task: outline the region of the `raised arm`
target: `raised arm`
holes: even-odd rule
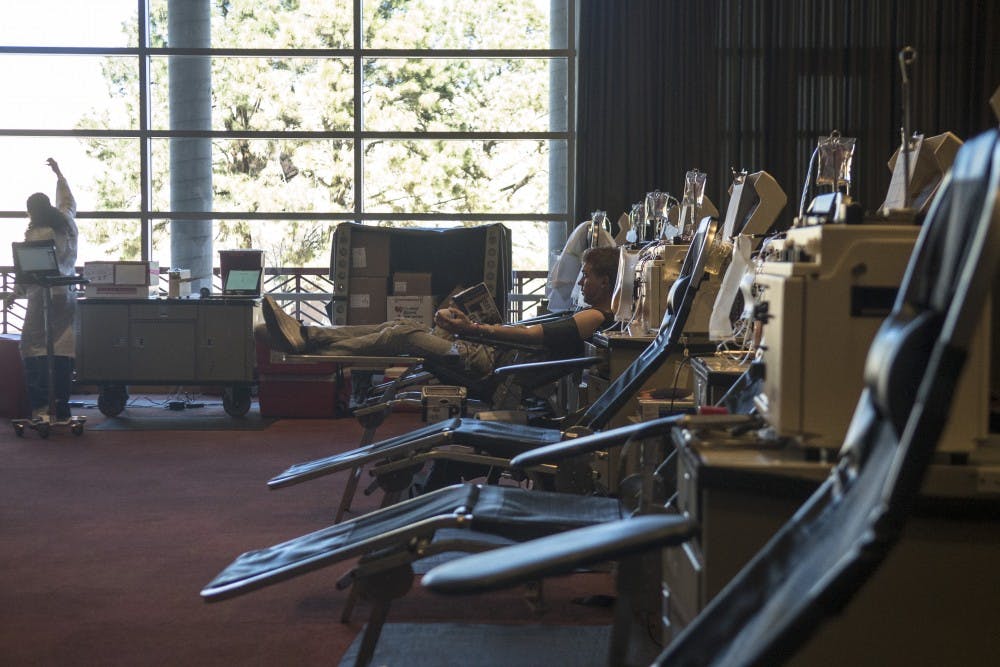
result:
[[[55,159],[50,157],[46,161],[57,177],[56,196],[56,208],[63,212],[71,219],[75,217],[76,211],[76,203],[67,181]]]

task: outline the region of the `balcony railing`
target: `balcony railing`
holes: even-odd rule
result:
[[[273,295],[285,310],[304,323],[329,324],[325,305],[331,300],[333,286],[329,278],[329,271],[323,268],[281,267],[266,268],[262,289],[264,293]],[[546,271],[519,271],[515,270],[512,275],[512,289],[509,299],[508,321],[518,321],[538,314],[545,298],[544,291]],[[25,300],[16,300],[7,308],[0,310],[0,334],[19,334],[23,326],[26,304]],[[14,292],[14,267],[0,267],[0,292],[6,294]],[[166,298],[168,291],[168,275],[166,269],[161,269],[158,288],[160,296]],[[221,291],[222,286],[219,268],[214,268],[213,291]]]

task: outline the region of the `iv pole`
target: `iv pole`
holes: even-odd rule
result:
[[[908,74],[908,69],[916,59],[917,53],[913,47],[907,46],[900,50],[898,57],[902,78],[901,85],[903,114],[902,139],[901,146],[904,170],[904,198],[903,203],[904,209],[909,209],[911,204],[911,197],[909,183],[911,176],[910,154],[911,150],[911,115],[910,82]]]

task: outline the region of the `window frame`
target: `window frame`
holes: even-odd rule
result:
[[[138,47],[0,46],[0,54],[87,56],[126,56],[135,58],[139,82],[138,129],[98,129],[0,128],[0,138],[15,137],[94,138],[136,139],[139,144],[140,189],[138,210],[78,211],[77,219],[136,219],[140,220],[142,260],[152,259],[152,232],[154,220],[266,220],[351,221],[365,223],[404,221],[456,221],[464,223],[539,221],[559,226],[565,235],[576,218],[574,208],[576,91],[576,0],[552,0],[552,20],[562,20],[564,49],[495,49],[481,50],[365,49],[362,37],[362,0],[353,0],[353,47],[340,49],[178,48],[149,46],[149,0],[136,0]],[[363,91],[363,61],[370,58],[521,58],[566,60],[565,89],[550,95],[550,101],[565,92],[565,109],[556,109],[566,130],[534,132],[500,131],[456,132],[389,132],[363,129],[363,98],[355,93],[353,128],[348,131],[297,131],[157,130],[152,128],[150,102],[150,59],[169,56],[298,57],[343,58],[353,60],[354,91]],[[173,138],[246,139],[346,139],[353,142],[354,162],[354,210],[345,211],[314,212],[278,211],[226,211],[190,212],[153,209],[151,161],[152,140]],[[550,159],[549,186],[549,211],[514,211],[507,213],[400,213],[367,211],[364,207],[364,155],[366,143],[383,139],[540,140],[564,142],[566,149]],[[0,218],[23,218],[23,211],[0,211]]]

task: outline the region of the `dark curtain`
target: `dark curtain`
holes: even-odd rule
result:
[[[681,197],[685,171],[696,167],[709,175],[706,193],[723,212],[733,169],[770,171],[789,197],[783,221],[787,225],[796,211],[809,160],[818,138],[837,130],[844,136],[857,138],[850,193],[869,211],[881,206],[891,177],[886,163],[899,144],[902,121],[901,78],[897,55],[904,45],[917,49],[917,59],[911,68],[912,128],[929,136],[950,130],[964,140],[998,123],[987,101],[1000,85],[1000,4],[994,0],[800,0],[796,1],[580,0],[578,136],[576,210],[581,220],[594,210],[606,210],[613,220],[657,187]]]

